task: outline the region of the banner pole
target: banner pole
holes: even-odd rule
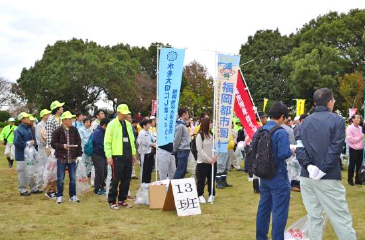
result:
[[[214,156],[216,151],[215,148],[215,128],[216,124],[217,124],[215,120],[216,116],[216,108],[215,104],[216,100],[216,89],[218,69],[217,62],[217,52],[215,52],[215,64],[216,70],[215,77],[213,81],[213,92],[214,96],[213,105],[213,131],[213,150],[212,148],[213,154],[213,158]],[[216,164],[212,164],[211,183],[211,193],[213,197],[214,195],[214,165]],[[214,200],[212,196],[212,199],[211,204],[213,204]]]
[[[260,118],[256,107],[251,94],[248,86],[242,73],[241,68],[239,68],[239,71],[246,87],[246,89],[248,93],[251,100],[252,104],[255,109],[256,116],[257,116],[262,126],[261,118],[260,120]]]
[[[158,177],[158,166],[157,155],[157,151],[158,145],[157,147],[158,131],[158,124],[157,124],[159,116],[158,114],[159,104],[158,105],[159,99],[159,55],[160,45],[157,45],[157,55],[156,59],[157,63],[156,76],[157,84],[156,95],[156,102],[157,100],[156,107],[157,105],[156,112],[156,147],[155,164],[155,171],[156,173],[155,180],[157,183]]]

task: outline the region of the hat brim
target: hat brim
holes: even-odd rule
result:
[[[40,117],[42,117],[46,115],[48,115],[52,113],[51,111],[47,112],[46,112],[40,115]]]
[[[60,119],[64,120],[67,119],[71,119],[76,118],[76,115],[70,115],[72,116],[67,116],[63,118]]]
[[[125,115],[130,114],[132,113],[129,111],[119,111],[120,113]]]

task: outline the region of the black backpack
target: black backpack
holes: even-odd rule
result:
[[[283,128],[279,126],[276,126],[270,130],[262,129],[262,128],[258,130],[253,139],[250,145],[250,149],[246,152],[246,156],[245,171],[249,173],[257,176],[264,179],[270,179],[276,175],[277,171],[277,167],[275,163],[274,152],[273,154],[271,143],[271,135],[277,130]]]

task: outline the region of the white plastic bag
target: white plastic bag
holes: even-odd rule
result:
[[[191,172],[191,175],[195,175],[197,162],[196,161],[191,151],[189,155],[187,169],[190,174]]]
[[[96,167],[92,166],[91,173],[91,186],[94,187],[95,173],[95,168]]]
[[[284,239],[287,240],[309,240],[308,232],[308,228],[309,222],[308,215],[305,216],[301,218],[290,226],[284,233]],[[324,212],[322,215],[323,219],[322,228],[322,232],[323,232],[326,225],[327,220],[327,216]]]
[[[86,168],[83,162],[81,161],[78,162],[76,173],[76,191],[77,195],[80,195],[88,191],[90,188],[86,171]]]
[[[37,154],[36,150],[34,146],[29,146],[28,143],[24,151],[24,156],[26,163],[26,164],[27,171],[29,182],[32,178],[35,183],[36,181],[36,154]]]
[[[299,179],[301,171],[301,166],[295,156],[294,157],[290,157],[287,161],[287,166],[289,181],[290,183],[293,180],[299,181],[301,179]]]
[[[149,183],[142,183],[139,189],[136,194],[136,200],[135,202],[136,204],[140,204],[149,205],[149,185],[152,185]]]
[[[57,179],[57,160],[53,152],[48,158],[45,165],[43,173],[43,177],[44,187],[50,182],[56,181]]]
[[[109,193],[110,187],[112,176],[112,170],[110,164],[108,164],[107,169],[106,187],[106,199],[108,199],[108,195]]]

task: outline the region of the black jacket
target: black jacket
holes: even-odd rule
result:
[[[332,179],[341,180],[341,176],[340,155],[342,151],[345,139],[345,122],[340,116],[331,112],[328,107],[319,106],[315,108],[313,113],[306,118],[304,120],[298,127],[296,134],[296,140],[302,140],[304,148],[300,147],[296,149],[296,156],[302,167],[301,176],[304,177],[309,177],[309,174],[306,167],[311,164],[317,166],[322,171],[327,174],[321,179]]]

